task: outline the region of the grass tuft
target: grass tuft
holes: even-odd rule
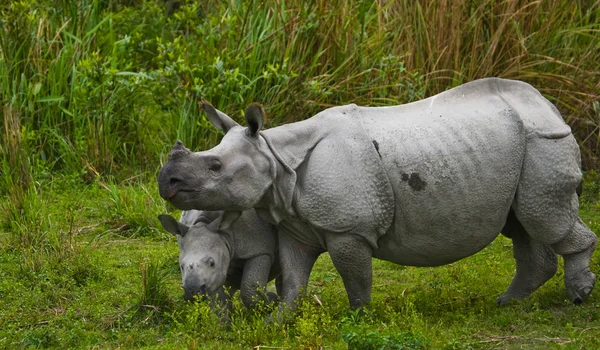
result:
[[[173,301],[168,292],[165,286],[170,272],[161,265],[155,262],[150,262],[148,263],[142,263],[140,267],[142,282],[142,293],[139,304],[140,310],[146,316],[143,322],[147,322],[148,320],[163,316],[164,313],[170,311],[173,306]]]

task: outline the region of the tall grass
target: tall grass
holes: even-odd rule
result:
[[[20,0],[0,4],[0,90],[2,117],[1,157],[6,164],[1,175],[12,179],[2,185],[2,192],[17,183],[25,189],[31,178],[58,171],[79,174],[84,181],[111,174],[121,179],[149,170],[151,175],[176,137],[194,149],[215,145],[220,136],[200,115],[196,102],[205,98],[237,119],[246,103],[258,101],[266,105],[270,126],[306,118],[327,107],[351,102],[366,105],[386,105],[410,102],[477,78],[497,76],[530,82],[559,107],[581,143],[586,168],[599,167],[600,144],[600,1],[527,1],[517,0],[355,1],[327,0],[299,1],[180,1],[180,8],[166,7],[165,2],[117,0]]]
[[[393,50],[410,53],[406,58],[407,66],[425,72],[428,92],[435,93],[455,85],[479,78],[493,76],[527,81],[537,88],[559,108],[568,123],[572,126],[582,145],[585,165],[590,168],[599,166],[598,160],[600,136],[600,111],[597,104],[600,96],[600,1],[520,1],[516,0],[498,1],[442,1],[395,2],[382,12],[385,17],[398,19],[400,27],[410,28],[398,36],[402,44],[394,46]]]

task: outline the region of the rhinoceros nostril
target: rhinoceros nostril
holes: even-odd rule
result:
[[[206,291],[206,284],[204,284],[200,286],[199,289],[198,293],[200,294],[204,294]]]
[[[182,179],[177,178],[173,177],[169,180],[169,183],[171,187],[172,187],[177,185],[182,182]]]

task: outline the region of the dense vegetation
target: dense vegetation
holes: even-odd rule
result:
[[[0,347],[149,347],[232,348],[266,345],[285,347],[384,348],[542,347],[557,346],[592,348],[600,346],[600,293],[596,292],[585,306],[575,308],[567,299],[560,272],[530,299],[498,309],[493,300],[508,286],[514,267],[509,240],[500,238],[478,255],[446,267],[419,270],[376,261],[373,304],[366,316],[359,318],[348,309],[341,281],[326,254],[319,260],[311,279],[307,298],[296,318],[286,325],[264,322],[267,306],[251,312],[237,303],[230,327],[221,325],[204,303],[185,304],[178,289],[177,246],[160,228],[155,215],[170,210],[158,196],[154,176],[174,140],[180,139],[193,150],[214,146],[221,136],[198,112],[198,101],[205,99],[238,119],[246,103],[262,102],[269,116],[267,127],[306,118],[329,106],[353,102],[364,105],[390,105],[413,101],[478,78],[494,76],[528,81],[556,104],[578,137],[587,174],[581,215],[596,233],[600,232],[600,160],[600,3],[596,1],[521,1],[517,0],[435,1],[331,1],[53,0],[0,1],[0,164]],[[599,253],[594,254],[592,270],[600,272]]]

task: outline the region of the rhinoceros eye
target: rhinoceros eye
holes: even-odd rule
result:
[[[207,263],[211,268],[215,266],[215,262],[214,259],[210,258],[209,258],[207,262]]]
[[[215,159],[216,160],[212,160],[210,164],[209,169],[212,172],[218,172],[222,169],[222,165],[220,161]]]

